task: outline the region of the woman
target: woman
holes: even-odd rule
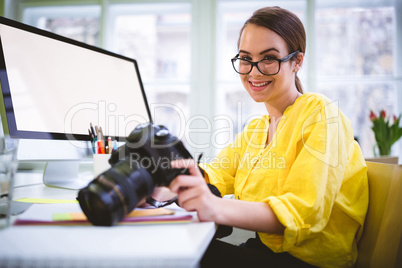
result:
[[[239,53],[232,60],[234,68],[239,74],[244,87],[254,101],[264,103],[269,114],[251,122],[236,138],[233,144],[221,151],[213,162],[201,166],[205,174],[205,179],[193,161],[173,161],[172,168],[188,167],[191,175],[178,176],[170,185],[170,190],[178,195],[179,205],[189,211],[197,211],[200,220],[256,231],[257,235],[239,247],[215,240],[210,245],[201,263],[206,268],[214,264],[227,266],[231,265],[247,267],[276,265],[300,267],[318,266],[323,267],[353,267],[357,257],[357,241],[363,225],[368,204],[368,191],[366,167],[360,148],[354,140],[351,123],[338,109],[336,105],[319,94],[303,93],[297,74],[303,63],[306,45],[305,31],[301,22],[293,13],[278,7],[267,7],[256,11],[241,29],[238,45]],[[222,195],[234,194],[235,199],[221,199],[212,194],[205,181],[217,187]]]

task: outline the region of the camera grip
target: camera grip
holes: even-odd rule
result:
[[[162,181],[162,185],[159,186],[169,186],[170,184],[177,176],[182,175],[190,175],[188,169],[184,168],[171,168],[167,173],[165,180]]]

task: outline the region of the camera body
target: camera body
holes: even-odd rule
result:
[[[104,226],[113,226],[138,205],[139,202],[152,194],[155,187],[160,186],[168,186],[175,177],[181,174],[189,174],[187,169],[175,169],[171,168],[170,161],[178,159],[188,159],[193,158],[179,139],[171,134],[166,127],[159,125],[156,126],[150,123],[146,123],[137,126],[130,134],[127,138],[127,143],[113,152],[109,161],[112,167],[92,180],[87,186],[79,191],[77,199],[81,208],[91,223],[95,225]]]

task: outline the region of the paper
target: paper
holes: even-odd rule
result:
[[[91,225],[87,220],[85,215],[78,204],[33,204],[27,211],[19,215],[14,225],[72,225]],[[167,223],[190,222],[192,219],[192,214],[185,211],[172,210],[164,208],[150,209],[141,209],[137,208],[125,217],[119,224],[134,224]]]
[[[51,204],[55,204],[72,203],[78,203],[78,201],[69,199],[68,200],[62,199],[51,199],[33,198],[22,198],[14,201],[32,203]]]
[[[134,210],[127,215],[126,218],[139,217],[155,216],[168,215],[173,215],[175,212],[171,210],[162,208],[158,208],[154,209],[138,209]],[[53,221],[83,221],[88,220],[83,212],[73,212],[71,213],[57,213],[53,214]]]

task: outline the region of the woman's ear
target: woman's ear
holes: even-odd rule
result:
[[[304,58],[304,53],[300,52],[297,55],[297,56],[294,62],[294,68],[292,68],[296,71],[295,72],[299,71],[299,70],[302,66]]]

